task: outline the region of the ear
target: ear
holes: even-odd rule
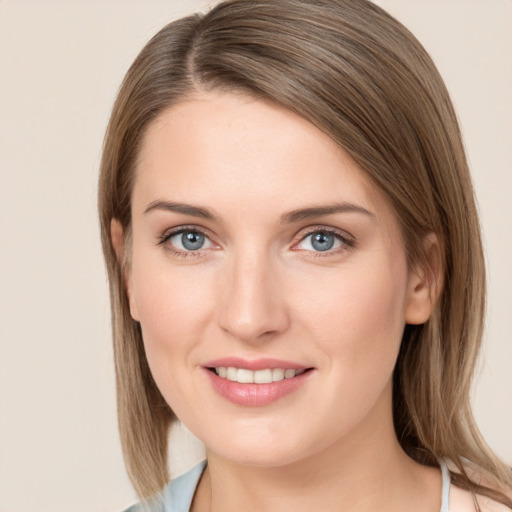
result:
[[[430,317],[440,296],[442,290],[444,275],[442,252],[438,237],[433,233],[429,233],[425,238],[423,242],[425,259],[410,271],[405,312],[405,320],[407,324],[413,324],[417,325],[425,323]]]
[[[131,266],[127,261],[125,244],[129,243],[125,238],[122,225],[120,221],[112,217],[110,230],[111,234],[111,241],[119,264],[123,275],[123,279],[129,302],[131,316],[134,320],[139,321],[138,310],[134,299]]]

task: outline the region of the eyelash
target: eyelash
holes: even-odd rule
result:
[[[203,251],[201,249],[193,251],[183,251],[174,247],[170,244],[166,243],[173,237],[185,233],[196,233],[202,235],[207,239],[211,239],[205,231],[196,227],[192,226],[182,226],[164,234],[159,237],[159,241],[157,244],[165,247],[165,250],[169,251],[173,255],[183,259],[191,257],[200,257],[203,255]]]
[[[341,247],[333,250],[329,249],[325,251],[318,251],[302,250],[307,253],[309,258],[313,258],[326,257],[343,252],[356,246],[356,242],[354,238],[346,232],[336,229],[319,226],[313,226],[298,234],[299,240],[293,244],[295,246],[307,239],[307,237],[311,236],[316,233],[322,233],[332,235],[343,245]],[[203,250],[199,249],[194,251],[194,250],[185,251],[178,249],[167,243],[174,236],[189,232],[199,234],[210,240],[212,240],[204,230],[193,226],[182,226],[160,236],[157,245],[165,246],[165,249],[175,256],[184,259],[190,257],[199,257],[203,256]],[[302,249],[291,249],[299,252]]]
[[[356,243],[355,239],[346,232],[333,228],[320,226],[308,227],[307,229],[298,234],[299,240],[293,244],[295,246],[304,241],[309,237],[317,233],[328,234],[333,236],[341,243],[340,247],[331,250],[321,251],[301,250],[307,253],[307,257],[313,259],[327,257],[339,254],[355,247]],[[299,251],[302,249],[294,249],[293,250]]]

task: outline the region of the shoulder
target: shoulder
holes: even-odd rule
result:
[[[450,512],[475,512],[476,508],[472,496],[470,492],[453,486],[451,493],[450,508]],[[477,495],[478,504],[481,512],[512,512],[509,507],[490,498],[479,495]]]
[[[476,509],[474,496],[470,491],[457,486],[452,483],[450,490],[450,496],[449,501],[450,503],[449,512],[475,512]],[[476,499],[480,512],[511,512],[512,510],[509,506],[503,504],[483,494],[477,494]],[[485,476],[485,473],[468,461],[466,461],[465,470],[472,481],[490,489],[495,489],[495,486],[491,480]],[[512,492],[509,492],[508,489],[501,488],[500,491],[512,501]],[[454,473],[460,473],[452,464],[450,468]]]
[[[450,491],[450,503],[449,512],[475,512],[476,508],[474,502],[472,494],[467,490],[462,489],[452,484]],[[481,495],[477,495],[477,499],[481,512],[511,512],[511,509],[505,505],[495,501],[490,498]]]
[[[206,466],[206,461],[202,461],[187,472],[172,480],[163,490],[160,496],[151,501],[137,504],[125,510],[124,512],[188,512],[197,486]]]
[[[479,496],[478,499],[482,512],[511,512],[511,508],[501,503],[499,503],[489,498],[484,498]]]

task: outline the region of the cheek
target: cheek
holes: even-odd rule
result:
[[[370,261],[358,264],[356,269],[348,266],[338,272],[333,272],[327,280],[316,279],[316,285],[310,287],[315,293],[309,295],[307,300],[300,299],[297,307],[301,312],[296,318],[301,318],[323,352],[332,356],[330,361],[332,365],[343,366],[343,372],[355,378],[360,375],[366,378],[373,373],[378,374],[380,369],[388,374],[392,371],[399,348],[405,322],[404,312],[407,286],[407,270],[405,260],[387,258],[381,262]],[[293,297],[304,297],[304,290],[295,290]]]
[[[212,304],[212,279],[211,272],[207,272],[199,266],[190,267],[171,265],[159,258],[155,263],[147,259],[140,264],[134,259],[133,266],[133,295],[138,312],[148,359],[157,360],[160,365],[170,363],[169,352],[180,353],[190,347],[203,331],[211,316]],[[165,352],[167,357],[159,357]]]
[[[204,275],[198,267],[194,269],[165,265],[153,265],[146,263],[140,266],[134,265],[133,285],[134,297],[137,303],[146,357],[154,379],[166,401],[180,418],[187,418],[190,411],[190,403],[198,403],[198,392],[191,383],[190,377],[195,374],[200,354],[201,340],[204,336],[205,327],[210,321],[213,301],[212,297],[211,276]]]
[[[316,346],[315,353],[320,355],[320,366],[325,371],[318,373],[322,383],[322,404],[330,419],[322,427],[322,437],[330,440],[333,433],[343,435],[350,431],[374,409],[387,414],[390,384],[398,353],[405,323],[404,308],[407,274],[404,266],[392,264],[359,266],[346,272],[333,273],[328,281],[316,280],[315,293],[299,305],[301,329]],[[296,289],[294,296],[299,297],[301,292]],[[384,409],[375,406],[379,403]]]

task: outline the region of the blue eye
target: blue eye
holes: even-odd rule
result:
[[[212,244],[211,241],[201,232],[194,230],[182,230],[172,234],[165,239],[172,247],[180,251],[197,251],[201,249],[211,248]]]
[[[322,232],[318,232],[311,235],[311,244],[314,249],[318,251],[325,251],[330,249],[334,246],[335,240],[334,234]]]
[[[327,230],[317,230],[306,235],[297,246],[299,249],[317,252],[324,252],[339,248],[344,245],[349,246],[353,245],[351,241],[342,237],[342,236]]]
[[[203,247],[205,240],[204,235],[194,232],[189,232],[181,234],[181,242],[184,248],[188,250],[197,250]]]

